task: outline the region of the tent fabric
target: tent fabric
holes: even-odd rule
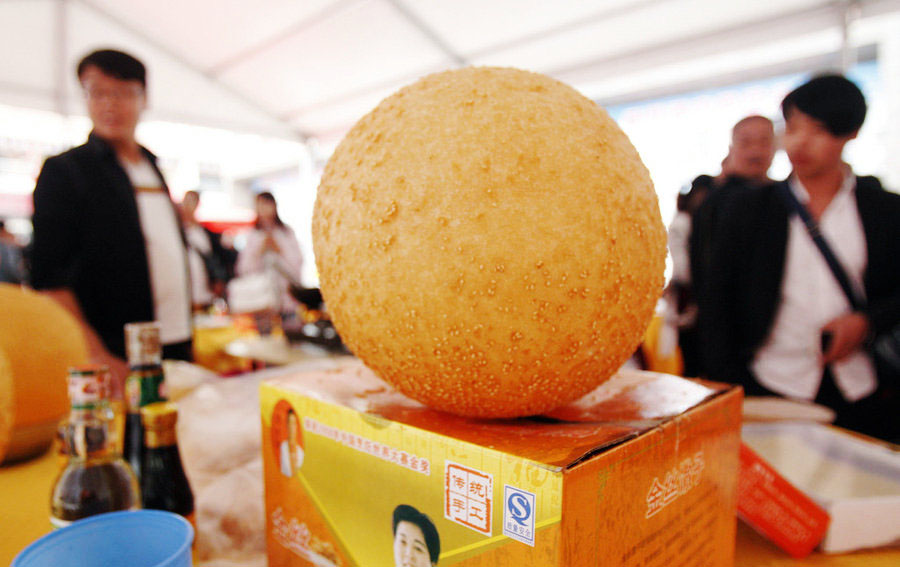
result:
[[[0,12],[0,103],[78,114],[82,111],[82,94],[72,71],[80,57],[94,48],[115,47],[134,53],[149,65],[150,117],[298,139],[335,139],[389,93],[425,74],[466,65],[514,66],[555,76],[600,102],[628,100],[717,80],[727,80],[793,63],[837,66],[848,45],[860,46],[869,40],[865,32],[886,16],[900,15],[900,0],[764,0],[749,2],[690,0],[286,0],[2,0]]]

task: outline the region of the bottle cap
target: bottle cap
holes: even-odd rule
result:
[[[133,323],[127,323],[124,327],[126,352],[129,364],[133,366],[161,364],[161,357],[160,327],[158,322],[137,322]]]
[[[167,401],[165,402],[157,402],[149,404],[141,408],[140,411],[143,425],[147,429],[167,429],[174,428],[178,416],[176,404]]]
[[[69,368],[67,381],[69,398],[74,409],[92,407],[108,399],[110,395],[111,379],[109,368],[104,365],[82,365]]]

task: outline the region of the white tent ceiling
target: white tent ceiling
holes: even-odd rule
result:
[[[764,0],[727,2],[718,0],[59,0],[0,0],[0,103],[80,114],[82,95],[72,72],[80,56],[97,47],[116,47],[133,53],[149,64],[151,117],[287,137],[335,139],[387,94],[425,74],[464,65],[506,65],[547,73],[606,104],[763,74],[839,64],[838,57],[870,44],[884,18],[900,15],[900,0]]]

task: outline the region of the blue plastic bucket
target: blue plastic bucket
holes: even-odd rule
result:
[[[77,521],[66,527],[45,535],[25,548],[12,562],[13,567],[192,567],[191,547],[194,532],[190,523],[180,516],[167,512],[152,510],[138,510],[107,513]]]

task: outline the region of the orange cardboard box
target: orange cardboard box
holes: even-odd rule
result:
[[[622,372],[589,395],[544,417],[512,420],[479,420],[462,418],[431,410],[397,393],[357,362],[335,370],[305,373],[269,380],[261,389],[269,566],[395,566],[395,556],[414,556],[404,564],[495,567],[568,566],[724,567],[733,565],[741,413],[740,389],[648,372]]]

